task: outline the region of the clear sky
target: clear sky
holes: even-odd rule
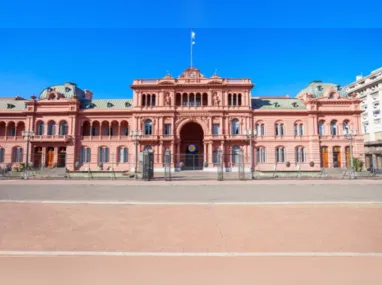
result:
[[[190,65],[190,29],[184,28],[153,29],[113,28],[64,29],[54,28],[0,29],[0,97],[10,97],[18,95],[28,98],[33,94],[37,95],[48,86],[69,81],[77,83],[80,88],[91,90],[96,98],[130,98],[132,93],[129,86],[134,78],[161,78],[168,72],[176,78]],[[312,80],[319,80],[344,85],[354,81],[356,75],[363,73],[364,75],[382,66],[382,29],[294,29],[260,28],[256,29],[232,28],[223,29],[205,28],[195,28],[194,65],[208,78],[217,69],[218,76],[231,78],[242,77],[251,78],[255,86],[252,96],[273,96],[289,94],[293,97]]]

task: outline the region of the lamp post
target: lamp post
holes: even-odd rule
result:
[[[253,151],[253,140],[257,134],[257,130],[248,129],[244,129],[244,134],[246,137],[246,139],[250,141],[250,178],[253,179],[254,179],[253,172],[254,172],[253,161],[253,156],[254,158]]]
[[[354,130],[348,129],[347,133],[345,134],[345,138],[349,140],[350,142],[350,150],[351,170],[351,177],[349,178],[354,179],[355,177],[354,167],[353,158],[353,135],[354,137],[357,133],[357,130]]]
[[[138,157],[138,148],[139,142],[142,136],[142,130],[131,130],[130,133],[130,135],[135,144],[135,166],[134,175],[135,179],[137,179],[137,175]]]
[[[33,138],[35,134],[34,133],[33,131],[23,131],[22,134],[23,138],[26,139],[26,145],[27,143],[26,150],[26,160],[25,164],[24,171],[23,179],[27,180],[28,178],[28,164],[29,152],[29,148],[30,138]]]

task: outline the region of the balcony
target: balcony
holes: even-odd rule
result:
[[[25,139],[21,136],[0,136],[0,141],[24,141]]]
[[[71,140],[72,138],[72,136],[68,135],[36,135],[30,140],[33,142],[67,142]]]

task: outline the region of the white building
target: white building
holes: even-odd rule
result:
[[[366,160],[366,167],[374,166],[376,168],[382,168],[382,112],[381,108],[382,104],[382,67],[372,71],[368,76],[356,76],[356,81],[345,87],[346,91],[349,93],[355,93],[362,100],[361,107],[364,111],[362,114],[362,129],[364,136]]]

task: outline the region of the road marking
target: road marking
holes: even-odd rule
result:
[[[8,203],[31,204],[78,204],[101,205],[382,205],[382,201],[292,201],[270,202],[222,202],[218,201],[202,202],[178,202],[156,201],[155,202],[149,201],[92,201],[70,200],[0,200],[0,203]]]
[[[382,252],[130,252],[96,251],[0,251],[0,256],[113,256],[150,257],[382,257]]]

